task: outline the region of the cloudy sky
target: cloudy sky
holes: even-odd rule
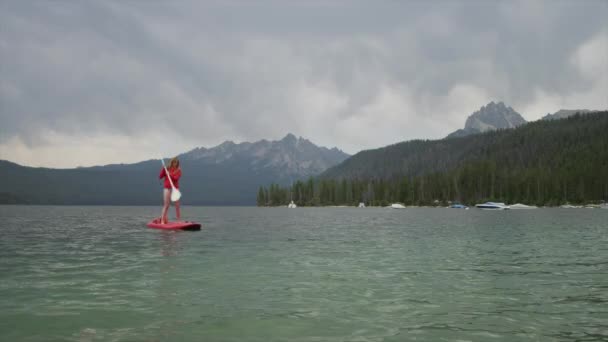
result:
[[[440,138],[463,126],[467,116],[490,101],[504,101],[530,121],[563,108],[608,109],[608,0],[535,1],[263,1],[134,1],[8,0],[0,4],[0,158],[31,166],[68,167],[137,161],[184,152],[198,146],[210,147],[229,139],[237,142],[282,138],[288,131],[324,146],[336,146],[350,153],[414,138]]]

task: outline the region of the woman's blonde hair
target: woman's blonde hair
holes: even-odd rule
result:
[[[171,159],[169,168],[174,169],[179,168],[179,161],[177,157],[175,157]]]

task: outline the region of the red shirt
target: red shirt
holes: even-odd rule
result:
[[[169,169],[169,173],[174,186],[179,189],[179,179],[182,175],[180,167],[176,169]],[[164,167],[163,167],[160,172],[159,179],[165,178],[164,183],[164,188],[167,189],[171,189],[171,185],[168,178]]]

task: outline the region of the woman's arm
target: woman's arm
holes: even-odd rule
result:
[[[172,170],[171,175],[172,178],[176,180],[179,180],[181,177],[182,173],[181,168],[179,168],[175,170]]]
[[[165,169],[163,166],[163,169],[162,167],[159,175],[159,179],[161,179],[165,177],[166,175]]]

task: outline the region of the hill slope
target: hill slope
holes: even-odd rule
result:
[[[496,200],[511,203],[519,202],[542,204],[556,204],[568,202],[584,202],[608,200],[608,112],[598,112],[556,120],[541,120],[513,129],[494,131],[457,138],[432,141],[409,141],[373,150],[363,151],[321,174],[316,184],[295,184],[292,193],[298,205],[322,205],[355,204],[361,201],[374,205],[398,202],[409,204],[429,204],[437,200],[441,202],[456,200],[471,204],[487,200]],[[273,190],[268,195],[259,193],[257,202],[275,204],[285,202],[284,198],[273,200]],[[274,191],[280,195],[286,192],[275,187]]]
[[[578,115],[561,120],[553,120],[533,122],[515,129],[503,130],[457,138],[440,140],[417,140],[400,143],[377,149],[359,152],[348,159],[321,174],[321,178],[358,178],[362,179],[399,177],[404,175],[416,176],[432,172],[448,171],[467,161],[493,159],[502,167],[524,167],[541,164],[547,168],[559,167],[563,164],[582,157],[599,157],[608,154],[608,116],[606,112],[600,112],[596,114]]]
[[[599,112],[597,111],[593,111],[586,109],[571,110],[563,109],[562,109],[557,112],[553,114],[549,113],[540,119],[543,120],[551,120],[564,119],[578,113],[581,114],[586,114],[595,112]]]

